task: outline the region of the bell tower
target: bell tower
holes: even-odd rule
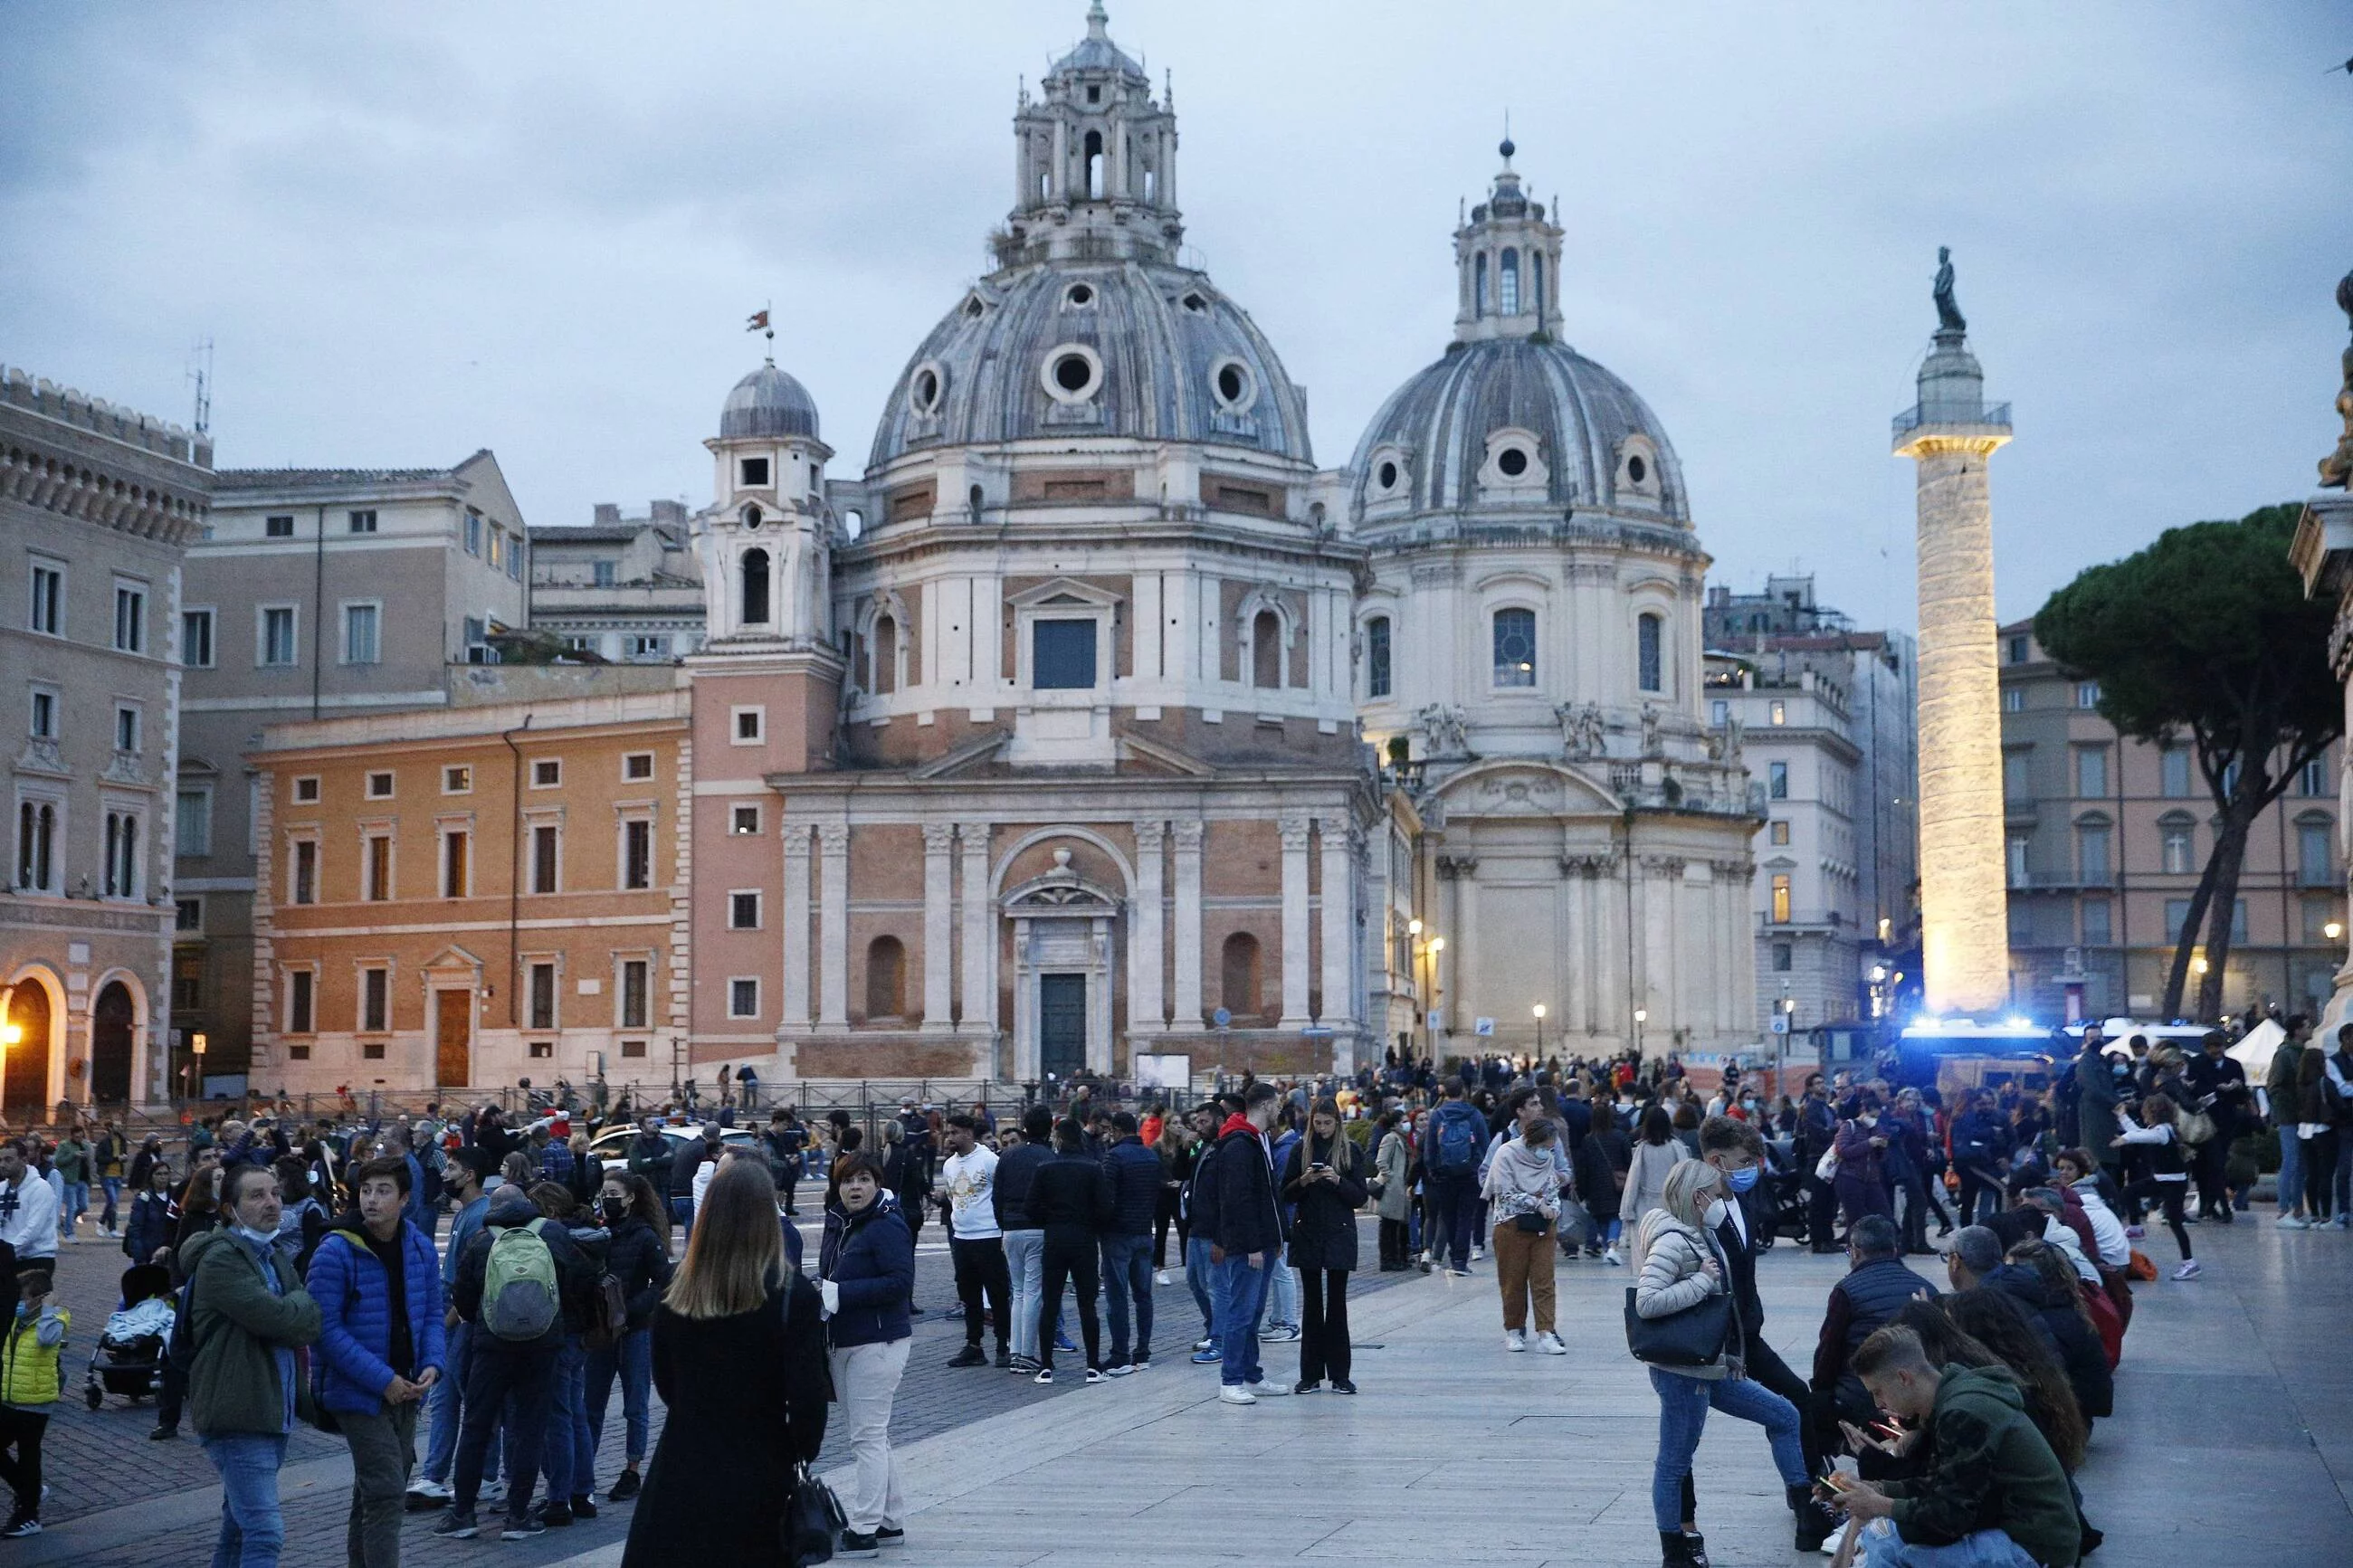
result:
[[[798,381],[777,369],[772,359],[736,385],[723,409],[719,436],[704,443],[715,458],[713,504],[697,519],[696,536],[703,574],[709,642],[776,643],[791,648],[830,645],[830,569],[832,521],[823,495],[823,467],[833,452],[818,437],[815,405]]]
[[[1105,10],[1098,0],[1087,10],[1087,37],[1050,68],[1034,100],[1024,89],[1015,117],[1017,190],[1006,229],[996,239],[1000,267],[1051,259],[1174,259],[1184,232],[1176,202],[1176,133],[1171,88],[1155,102],[1144,68],[1109,40]]]
[[[1516,150],[1508,135],[1498,149],[1504,162],[1485,201],[1472,207],[1468,220],[1454,233],[1460,284],[1455,339],[1469,342],[1502,337],[1557,336],[1562,323],[1557,297],[1562,228],[1546,221],[1546,207],[1528,199],[1510,162]]]

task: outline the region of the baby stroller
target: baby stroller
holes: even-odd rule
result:
[[[160,1264],[133,1265],[121,1277],[121,1304],[109,1318],[89,1365],[84,1394],[89,1409],[98,1410],[110,1392],[134,1401],[157,1391],[174,1315],[174,1293],[169,1271]]]

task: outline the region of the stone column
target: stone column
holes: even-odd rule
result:
[[[1310,1024],[1309,1003],[1308,817],[1284,816],[1278,824],[1281,845],[1281,983],[1282,1014],[1279,1027],[1290,1031],[1302,1030]]]
[[[955,828],[950,822],[923,824],[924,892],[923,976],[923,1019],[921,1027],[923,1033],[948,1033],[953,1031],[953,849]]]
[[[1357,837],[1347,820],[1325,817],[1316,823],[1321,847],[1320,976],[1322,1005],[1319,1021],[1336,1029],[1348,1029],[1355,1023],[1355,868]]]
[[[1203,989],[1202,950],[1203,924],[1201,872],[1204,824],[1198,820],[1178,820],[1173,824],[1175,888],[1174,891],[1173,1011],[1178,1028],[1199,1028],[1212,1006]]]
[[[810,1021],[810,945],[811,929],[810,884],[811,859],[810,824],[787,822],[781,825],[783,860],[783,996],[781,1027],[795,1034],[807,1033]]]
[[[961,948],[962,1014],[959,1025],[961,1033],[988,1035],[996,1027],[994,969],[997,957],[989,870],[990,824],[968,822],[961,825],[963,895]]]
[[[1918,376],[1919,405],[1896,420],[1894,449],[1917,464],[1919,838],[1926,1009],[1986,1016],[2008,1002],[2009,983],[2002,769],[1989,459],[2010,437],[2008,405],[1984,406],[1981,372],[1958,327],[1942,329]]]
[[[817,827],[820,851],[818,877],[822,943],[820,961],[819,1026],[833,1028],[847,1028],[848,973],[849,828],[847,823],[824,823]]]
[[[1158,1034],[1166,1026],[1163,980],[1165,957],[1163,868],[1166,824],[1154,819],[1134,823],[1136,858],[1136,881],[1132,902],[1129,933],[1128,1025],[1131,1034]]]

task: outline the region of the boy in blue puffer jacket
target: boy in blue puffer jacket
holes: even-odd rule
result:
[[[307,1284],[322,1312],[314,1390],[319,1406],[332,1414],[351,1449],[353,1471],[349,1528],[355,1568],[396,1568],[406,1489],[415,1460],[415,1427],[426,1395],[446,1368],[440,1277],[433,1240],[403,1215],[411,1189],[410,1163],[399,1154],[366,1160],[353,1174],[359,1209],[336,1219],[312,1258]]]

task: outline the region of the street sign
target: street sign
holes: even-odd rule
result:
[[[1312,1038],[1331,1038],[1336,1032],[1330,1026],[1312,1025],[1303,1028],[1301,1032],[1303,1037]]]
[[[1768,1026],[1770,1033],[1786,1036],[1790,1032],[1789,1017],[1787,1014],[1777,1011],[1773,1016]]]
[[[1445,1010],[1441,1007],[1433,1007],[1429,1009],[1426,1016],[1427,1027],[1433,1032],[1444,1032],[1447,1026]]]
[[[1214,1026],[1221,1029],[1228,1027],[1230,1024],[1232,1016],[1229,1009],[1221,1006],[1213,1011],[1212,1019]]]
[[[1481,1016],[1474,1020],[1474,1035],[1482,1037],[1492,1037],[1495,1032],[1493,1017]]]

